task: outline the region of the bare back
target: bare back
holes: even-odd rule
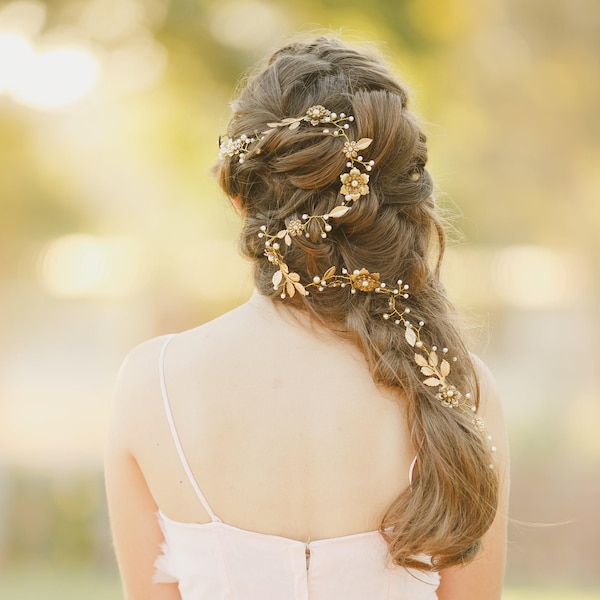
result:
[[[247,304],[201,327],[180,334],[170,341],[164,360],[164,378],[177,432],[193,473],[214,512],[226,523],[250,530],[304,540],[321,539],[377,529],[385,510],[395,497],[408,486],[408,470],[414,452],[408,440],[402,400],[398,393],[376,387],[359,350],[328,332],[315,332],[284,309],[277,309],[270,300],[255,294]],[[207,522],[209,518],[188,482],[171,439],[160,396],[159,385],[144,408],[144,424],[132,441],[132,452],[160,509],[171,519],[186,522]],[[162,340],[150,341],[155,357]],[[157,360],[147,368],[159,368]]]

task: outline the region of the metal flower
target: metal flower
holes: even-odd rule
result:
[[[443,406],[448,407],[455,407],[459,405],[462,399],[462,395],[455,386],[450,385],[448,386],[441,386],[436,396]]]
[[[342,186],[340,192],[344,197],[346,201],[357,201],[361,196],[369,194],[369,189],[368,185],[369,179],[369,175],[365,173],[362,173],[355,167],[348,173],[341,174],[340,179],[343,185]]]
[[[358,151],[356,147],[356,141],[351,141],[349,142],[345,142],[344,144],[343,151],[346,157],[347,158],[351,159],[353,158],[357,158],[358,154]]]
[[[331,111],[320,105],[314,105],[307,110],[304,119],[309,122],[314,126],[318,125],[320,123],[326,123],[330,122],[331,118]]]
[[[366,292],[371,292],[380,287],[380,273],[371,273],[366,269],[364,268],[359,270],[355,270],[349,277],[351,285],[354,289]]]

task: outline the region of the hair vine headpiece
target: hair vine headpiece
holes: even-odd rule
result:
[[[409,298],[409,285],[399,279],[393,287],[380,280],[380,273],[370,273],[366,268],[356,269],[351,272],[342,267],[338,273],[336,266],[332,266],[321,276],[316,276],[308,283],[302,283],[300,275],[290,270],[282,251],[281,242],[290,247],[295,237],[303,235],[310,239],[311,235],[306,227],[312,222],[319,231],[321,238],[325,238],[332,229],[331,221],[346,215],[360,198],[369,194],[369,174],[361,171],[360,166],[369,173],[375,164],[374,160],[365,160],[360,153],[372,144],[371,138],[350,139],[347,132],[355,118],[342,112],[338,114],[320,105],[311,106],[302,117],[291,117],[267,124],[269,128],[260,134],[244,135],[220,143],[220,159],[236,156],[242,165],[252,151],[252,145],[282,126],[294,131],[305,122],[314,127],[323,126],[322,134],[345,139],[341,150],[348,160],[345,166],[350,170],[340,175],[342,202],[327,213],[315,215],[303,214],[300,218],[292,217],[285,228],[274,234],[268,233],[266,225],[261,225],[257,236],[264,240],[264,255],[277,270],[272,277],[273,288],[279,292],[282,299],[298,294],[305,297],[310,295],[310,288],[320,292],[328,288],[350,288],[350,293],[372,293],[388,296],[388,310],[381,315],[383,319],[404,327],[404,339],[414,350],[414,360],[424,378],[422,382],[426,387],[437,388],[436,397],[443,407],[459,410],[469,415],[476,430],[490,441],[483,420],[476,413],[477,408],[470,393],[463,393],[447,381],[451,371],[451,362],[457,361],[456,357],[447,360],[448,348],[441,348],[441,356],[437,346],[428,347],[420,337],[425,321],[408,319],[412,309],[403,305]],[[420,178],[419,172],[413,172],[410,177],[414,182]],[[492,453],[496,451],[496,446],[491,446]],[[260,154],[260,147],[253,152]]]

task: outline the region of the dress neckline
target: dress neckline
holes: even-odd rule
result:
[[[326,538],[302,540],[295,538],[274,534],[259,532],[243,528],[226,523],[220,520],[209,521],[205,523],[185,522],[176,520],[169,517],[159,508],[157,515],[162,521],[180,527],[192,529],[204,529],[217,527],[224,528],[246,535],[259,537],[264,539],[270,538],[304,546],[308,544],[313,545],[342,541],[364,537],[373,537],[378,536],[383,539],[381,530],[374,530]],[[391,531],[390,527],[385,531]]]

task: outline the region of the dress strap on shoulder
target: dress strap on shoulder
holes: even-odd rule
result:
[[[200,488],[192,472],[182,447],[177,431],[168,397],[165,379],[164,362],[165,353],[169,343],[177,334],[172,334],[166,338],[161,347],[159,357],[158,365],[161,393],[166,416],[174,444],[178,454],[179,458],[188,478],[190,484],[202,505],[210,517],[212,521],[222,521],[215,515]]]

